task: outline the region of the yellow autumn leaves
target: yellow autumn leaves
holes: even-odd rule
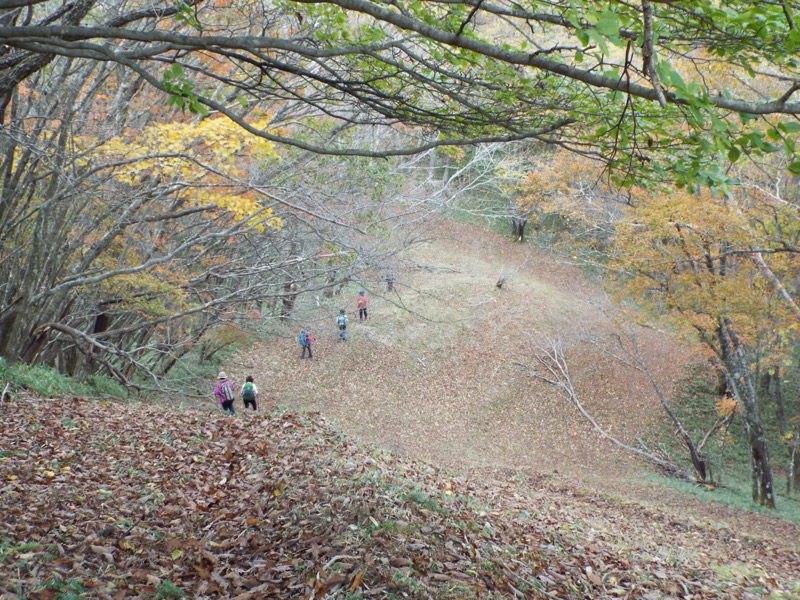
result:
[[[157,178],[163,182],[176,182],[182,196],[190,206],[214,206],[230,213],[237,221],[245,221],[257,231],[281,228],[281,220],[273,215],[271,208],[265,207],[247,183],[248,169],[266,160],[277,160],[278,156],[272,144],[266,140],[250,133],[223,117],[217,117],[194,121],[178,121],[151,124],[139,130],[127,132],[96,146],[94,157],[116,163],[112,173],[117,182],[134,187]],[[256,129],[268,129],[269,117],[265,116],[251,122]],[[83,141],[88,146],[97,142],[87,139]]]

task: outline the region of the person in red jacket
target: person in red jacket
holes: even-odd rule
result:
[[[305,358],[306,351],[308,351],[308,359],[313,359],[312,348],[312,344],[315,340],[310,329],[303,329],[300,334],[298,340],[301,347],[302,348],[301,359]]]
[[[356,301],[359,312],[359,320],[366,320],[368,316],[367,306],[368,302],[368,299],[364,290],[361,290],[358,295]]]

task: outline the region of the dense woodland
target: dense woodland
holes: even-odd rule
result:
[[[182,357],[197,349],[205,359],[240,337],[254,321],[293,320],[298,297],[334,295],[347,282],[374,276],[398,261],[400,251],[425,237],[428,216],[444,212],[505,220],[516,237],[553,232],[553,251],[563,251],[601,269],[612,293],[705,349],[708,368],[719,380],[717,415],[704,439],[692,440],[664,397],[663,404],[684,440],[694,478],[707,481],[702,446],[734,417],[743,421],[751,451],[754,502],[774,507],[776,463],[792,488],[799,473],[800,397],[784,393],[783,382],[797,380],[798,278],[798,134],[800,127],[797,2],[599,2],[369,1],[194,2],[1,0],[0,10],[0,356],[8,363],[44,364],[75,377],[108,375],[133,390],[157,388]]]

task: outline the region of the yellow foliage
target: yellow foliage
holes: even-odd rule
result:
[[[181,181],[186,186],[182,192],[192,206],[215,206],[232,213],[237,220],[249,219],[255,229],[262,231],[266,228],[279,229],[282,222],[247,192],[237,193],[219,193],[220,189],[229,190],[240,187],[234,182],[245,178],[243,167],[266,158],[278,158],[273,144],[244,130],[225,117],[206,118],[198,122],[178,122],[158,123],[111,139],[95,150],[96,158],[118,162],[114,170],[115,180],[133,187],[155,178],[165,181]],[[266,129],[269,125],[269,118],[265,116],[252,123],[255,128]]]
[[[466,154],[465,150],[459,146],[442,146],[437,149],[437,153],[448,156],[454,159],[456,164],[460,164]]]
[[[789,355],[791,334],[797,327],[797,319],[785,301],[778,297],[773,286],[754,260],[753,249],[764,249],[762,259],[776,279],[790,281],[797,277],[797,263],[790,255],[768,252],[774,243],[773,228],[782,228],[784,233],[798,228],[797,222],[781,216],[781,210],[768,207],[749,196],[725,197],[708,192],[692,194],[682,190],[671,190],[662,194],[646,194],[638,191],[626,217],[616,225],[614,267],[622,295],[639,299],[644,305],[672,315],[676,324],[713,336],[722,318],[732,320],[743,343],[751,343],[768,338],[772,359],[779,363]]]
[[[127,310],[134,309],[144,316],[157,317],[169,315],[175,311],[188,307],[190,302],[182,287],[186,279],[165,266],[157,266],[149,272],[125,273],[104,280],[97,285],[104,296],[115,299],[114,308]],[[107,270],[122,269],[129,265],[121,262],[110,254],[105,254],[98,259],[98,265]]]
[[[727,417],[738,413],[740,409],[738,403],[732,398],[728,396],[724,396],[715,403],[717,414],[722,417]]]

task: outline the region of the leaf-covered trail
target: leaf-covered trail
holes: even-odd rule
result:
[[[371,297],[369,321],[359,323],[352,298],[344,298],[321,313],[321,322],[309,321],[318,339],[313,360],[300,360],[293,332],[265,347],[253,348],[233,370],[241,377],[251,371],[258,374],[271,400],[291,408],[319,411],[356,439],[463,472],[497,471],[548,476],[585,490],[599,490],[622,500],[652,502],[690,520],[722,520],[754,535],[784,536],[784,523],[776,519],[774,532],[763,530],[770,519],[672,494],[644,480],[643,466],[599,436],[554,387],[529,377],[534,357],[550,339],[559,339],[566,348],[574,383],[584,405],[608,432],[633,445],[638,435],[662,418],[657,399],[645,378],[604,355],[590,340],[607,337],[614,329],[604,313],[608,299],[575,268],[488,232],[450,222],[435,242],[416,250],[408,260],[415,265],[398,271],[397,293],[387,294],[379,284]],[[647,362],[667,393],[685,365],[684,351],[671,337],[644,327],[637,334]],[[339,342],[333,316],[341,305],[350,313],[349,342]],[[515,272],[501,290],[494,286],[501,272]]]
[[[243,376],[248,368],[264,374],[265,386],[280,404],[322,411],[358,437],[418,457],[456,465],[521,468],[534,467],[543,472],[554,471],[582,477],[597,473],[596,462],[609,463],[611,474],[625,467],[627,460],[598,438],[553,388],[532,379],[527,368],[534,366],[533,356],[549,338],[562,340],[570,350],[576,384],[588,407],[604,418],[611,432],[632,435],[653,422],[652,395],[642,379],[616,365],[588,343],[590,337],[608,332],[610,325],[601,314],[604,296],[585,282],[577,270],[485,232],[450,225],[460,239],[442,239],[415,252],[412,259],[419,267],[400,270],[396,294],[388,294],[381,288],[371,295],[370,320],[360,323],[355,315],[354,298],[339,299],[351,315],[348,343],[338,341],[332,316],[313,326],[318,340],[313,361],[300,360],[295,342],[288,337],[244,355],[236,374]],[[666,358],[674,347],[667,338],[645,331],[658,368],[665,370],[673,366]],[[502,268],[519,269],[501,290],[494,285]]]
[[[252,372],[263,391],[259,412],[227,417],[210,404],[195,410],[160,405],[19,397],[0,408],[0,598],[237,598],[448,598],[452,599],[561,598],[701,599],[710,598],[795,598],[800,596],[800,527],[762,515],[718,507],[665,494],[655,499],[639,476],[642,469],[603,443],[553,390],[529,378],[524,367],[543,339],[558,336],[566,343],[574,380],[588,407],[615,433],[633,435],[653,418],[647,386],[605,361],[583,334],[602,334],[601,295],[571,268],[532,258],[501,291],[493,287],[501,264],[517,266],[526,260],[522,249],[460,227],[462,241],[442,241],[413,256],[421,266],[398,281],[399,295],[411,314],[374,295],[368,323],[351,322],[349,342],[337,342],[331,314],[319,328],[314,360],[300,360],[293,331],[267,348],[256,348],[228,368],[237,382]],[[647,329],[647,353],[663,378],[676,368],[676,348],[656,332]],[[319,410],[336,420],[335,428],[316,412],[267,412],[274,401],[296,408]],[[499,248],[497,257],[484,256],[488,247]]]

